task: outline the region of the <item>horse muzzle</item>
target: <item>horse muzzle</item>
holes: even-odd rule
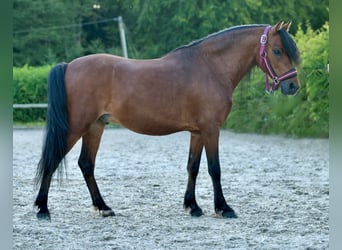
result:
[[[300,88],[300,86],[298,82],[293,81],[292,82],[291,79],[283,81],[280,84],[282,94],[287,95],[296,95],[298,92]]]

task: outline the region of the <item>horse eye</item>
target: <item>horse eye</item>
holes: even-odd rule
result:
[[[273,49],[273,51],[274,55],[279,56],[282,54],[281,50],[279,49]]]

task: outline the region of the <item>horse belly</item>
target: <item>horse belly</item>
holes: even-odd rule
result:
[[[161,117],[156,114],[153,117],[153,114],[149,115],[143,113],[131,112],[128,111],[125,115],[112,115],[110,121],[121,125],[135,132],[148,135],[165,135],[173,133],[184,130],[186,130],[185,125],[178,119],[165,119],[165,117]]]

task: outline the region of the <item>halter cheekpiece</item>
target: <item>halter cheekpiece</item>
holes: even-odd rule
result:
[[[293,68],[279,76],[277,76],[267,56],[266,47],[268,39],[268,34],[271,28],[271,26],[267,26],[264,30],[263,34],[260,38],[259,66],[265,73],[265,89],[267,93],[278,90],[281,81],[294,77],[297,75],[297,69]],[[262,65],[263,61],[265,65],[267,70],[265,72],[262,68]],[[269,82],[269,75],[272,79],[272,89]]]

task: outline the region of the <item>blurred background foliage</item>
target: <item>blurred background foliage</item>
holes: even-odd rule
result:
[[[328,47],[329,41],[329,5],[327,0],[280,1],[252,0],[201,0],[197,1],[177,0],[130,0],[76,0],[72,1],[60,0],[13,0],[13,57],[14,103],[46,103],[46,80],[49,69],[56,63],[63,61],[68,62],[77,57],[100,52],[122,55],[118,25],[115,18],[122,16],[124,23],[129,57],[141,59],[160,57],[175,48],[230,26],[255,23],[274,24],[281,19],[292,20],[291,33],[294,37],[302,56],[302,65],[298,68],[302,89],[296,97],[282,96],[279,92],[268,96],[264,91],[264,75],[257,69],[253,69],[250,75],[243,80],[235,91],[233,109],[224,127],[242,132],[272,133],[301,136],[328,137],[329,133],[329,84],[327,67],[329,55]],[[45,119],[45,110],[35,110],[14,110],[14,121],[27,122]]]
[[[121,47],[118,26],[114,18],[122,15],[125,25],[129,56],[133,58],[148,58],[159,57],[177,47],[222,29],[235,25],[257,23],[273,24],[281,19],[293,21],[291,33],[295,35],[299,27],[305,31],[309,27],[315,30],[320,29],[328,20],[329,15],[328,6],[328,0],[304,0],[300,1],[264,0],[201,0],[197,1],[179,0],[130,0],[75,0],[71,1],[61,0],[13,0],[13,53],[15,66],[22,66],[26,64],[36,66],[63,61],[69,61],[82,55],[100,52],[121,54]]]

